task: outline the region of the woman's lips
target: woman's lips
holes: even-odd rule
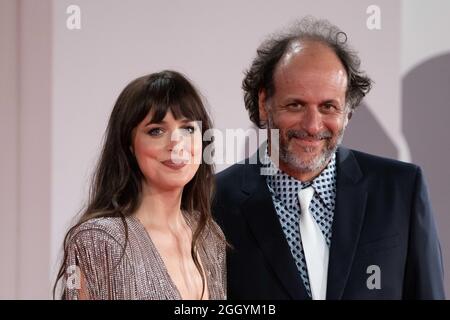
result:
[[[163,164],[168,167],[175,170],[178,170],[184,167],[187,163],[182,160],[177,161],[175,162],[171,160],[165,160],[167,161],[162,161],[162,165]]]

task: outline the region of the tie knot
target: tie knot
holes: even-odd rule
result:
[[[308,187],[300,190],[298,194],[299,198],[300,205],[302,212],[306,212],[308,209],[311,201],[314,194],[314,188],[311,186]]]

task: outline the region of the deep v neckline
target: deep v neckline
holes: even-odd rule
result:
[[[136,216],[132,215],[130,218],[135,221],[141,231],[144,235],[155,254],[157,261],[161,267],[163,271],[164,275],[175,293],[177,299],[184,300],[177,286],[170,275],[166,266],[165,262],[155,244],[152,239],[150,234],[147,230],[143,224]],[[210,282],[207,276],[209,274],[208,270],[205,270],[205,264],[202,262],[205,261],[203,253],[201,249],[197,250],[198,258],[204,273],[206,285],[205,284],[205,289],[209,300],[211,299],[210,295],[211,291],[209,287]],[[190,219],[183,212],[183,216],[192,234],[192,223]]]

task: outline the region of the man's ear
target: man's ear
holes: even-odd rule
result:
[[[344,128],[346,128],[346,125],[347,127],[349,121],[352,117],[353,113],[353,111],[349,111],[349,113],[348,111],[345,117],[344,124]]]
[[[266,97],[266,91],[263,89],[261,89],[258,94],[258,100],[259,114],[259,118],[261,122],[265,123],[267,122]]]

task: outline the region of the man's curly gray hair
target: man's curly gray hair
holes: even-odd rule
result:
[[[273,73],[278,63],[287,51],[293,41],[304,40],[317,41],[326,45],[332,49],[340,60],[346,71],[348,79],[348,85],[346,93],[346,104],[352,113],[357,108],[363,98],[371,89],[372,81],[364,72],[360,70],[360,60],[355,51],[348,46],[346,34],[336,26],[326,20],[318,19],[311,17],[306,17],[295,23],[285,31],[274,34],[264,41],[257,50],[257,54],[250,67],[245,74],[242,84],[244,95],[245,106],[249,113],[250,119],[254,124],[261,128],[265,127],[266,123],[261,123],[259,114],[258,99],[258,95],[261,90],[265,90],[266,94],[266,98],[270,98],[274,93]]]

